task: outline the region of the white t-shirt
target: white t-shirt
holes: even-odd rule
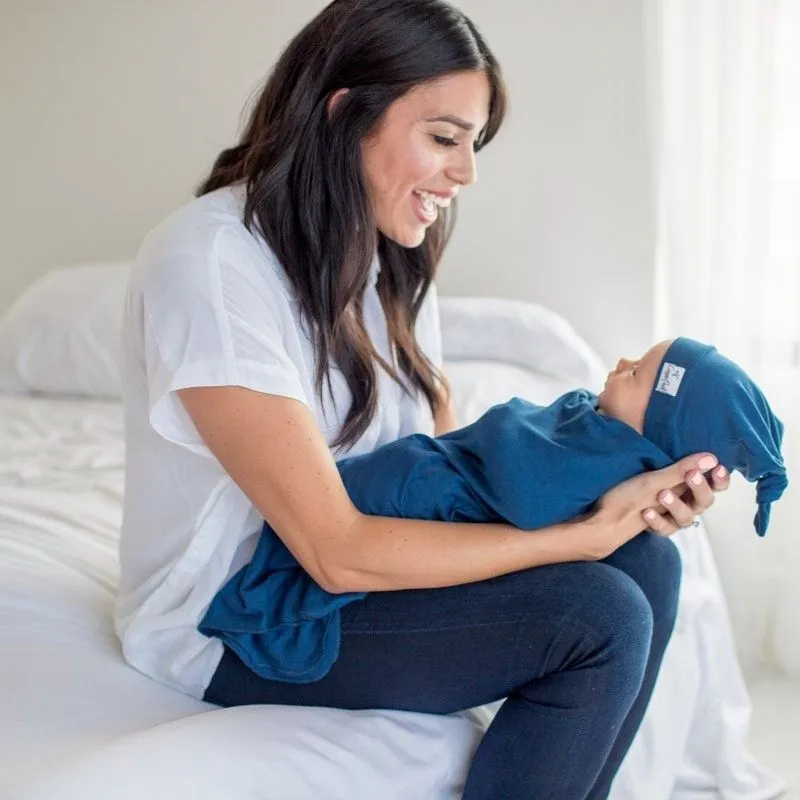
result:
[[[127,662],[154,679],[198,698],[203,696],[223,653],[220,641],[200,635],[196,627],[220,586],[251,558],[264,520],[206,447],[175,392],[191,386],[235,385],[299,400],[308,406],[329,444],[336,437],[349,409],[351,395],[340,372],[332,370],[333,405],[324,384],[323,407],[314,388],[315,362],[312,344],[300,323],[298,302],[287,276],[262,237],[251,235],[243,224],[244,188],[240,186],[217,190],[182,206],[146,236],[132,274],[126,302],[122,338],[122,382],[125,418],[126,460],[125,498],[120,549],[121,579],[116,609],[116,626]],[[389,441],[416,432],[433,433],[433,418],[423,394],[412,400],[379,368],[379,400],[377,415],[355,446],[335,457],[368,452]],[[391,364],[385,319],[375,286],[380,267],[376,256],[364,300],[365,324],[376,350]],[[441,338],[436,292],[433,285],[425,300],[416,327],[417,340],[428,357],[441,368]]]

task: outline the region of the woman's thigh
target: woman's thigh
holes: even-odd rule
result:
[[[532,680],[608,657],[617,646],[642,651],[628,660],[634,672],[644,665],[649,649],[653,613],[641,587],[621,569],[606,563],[575,562],[531,568],[482,581],[444,588],[375,592],[341,609],[341,638],[339,655],[328,674],[313,683],[299,684],[266,680],[254,674],[228,649],[206,694],[206,699],[226,706],[254,703],[326,706],[352,709],[388,708],[435,713],[448,713],[498,700]],[[597,690],[596,676],[586,682],[587,692]],[[580,695],[568,699],[580,707]]]

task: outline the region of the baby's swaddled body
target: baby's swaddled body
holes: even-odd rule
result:
[[[477,522],[507,522],[519,528],[531,530],[570,520],[587,511],[605,491],[634,474],[668,465],[672,460],[636,431],[620,421],[596,412],[596,395],[581,389],[566,393],[549,407],[537,406],[518,397],[490,409],[473,424],[436,438],[418,434],[394,441],[365,456],[347,457],[337,464],[348,494],[361,513],[409,518]]]

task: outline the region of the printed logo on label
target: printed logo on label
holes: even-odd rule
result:
[[[685,368],[666,362],[665,362],[655,388],[658,391],[675,397],[679,389],[685,372]]]

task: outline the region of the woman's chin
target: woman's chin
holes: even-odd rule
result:
[[[406,219],[393,219],[391,224],[382,225],[378,224],[379,231],[386,237],[406,249],[412,249],[421,246],[425,240],[428,227],[416,219],[412,222]]]
[[[403,231],[395,231],[389,232],[385,231],[381,231],[387,238],[393,241],[402,247],[408,249],[413,249],[422,245],[425,239],[426,233],[426,228],[419,229],[407,229]]]

